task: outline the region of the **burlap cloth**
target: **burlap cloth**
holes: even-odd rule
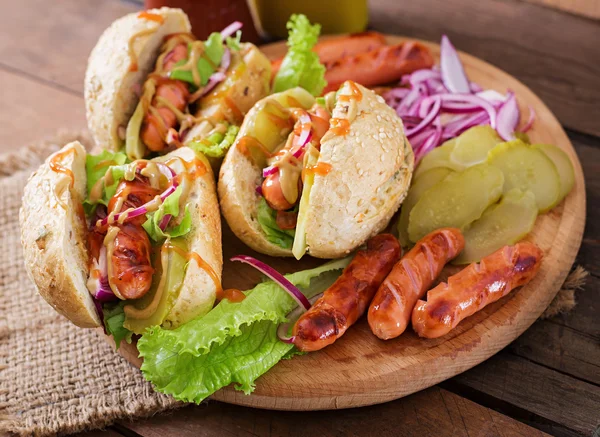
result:
[[[36,292],[25,272],[19,237],[18,215],[23,189],[29,175],[48,155],[69,141],[78,140],[89,147],[92,143],[86,134],[61,132],[52,140],[24,147],[12,154],[0,156],[0,232],[2,236],[0,251],[0,434],[37,435],[65,434],[106,426],[120,419],[146,417],[162,411],[184,405],[166,396],[154,392],[138,371],[112,349],[96,330],[78,329],[56,313]],[[544,315],[550,316],[572,308],[574,304],[574,290],[581,286],[586,273],[578,267],[569,277],[562,290]]]

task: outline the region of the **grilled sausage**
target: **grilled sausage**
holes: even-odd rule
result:
[[[118,226],[119,231],[114,240],[114,246],[111,260],[108,261],[112,263],[112,281],[117,287],[121,295],[127,299],[136,299],[142,297],[151,287],[154,270],[151,264],[150,254],[151,248],[147,233],[143,228],[131,223],[126,223]]]
[[[262,192],[263,196],[269,205],[274,209],[278,211],[284,211],[289,209],[293,206],[284,196],[281,188],[279,171],[266,177],[263,182],[262,187]],[[329,128],[329,122],[330,116],[328,112],[319,105],[315,105],[308,114],[311,119],[311,130],[312,136],[311,143],[319,147],[320,141]],[[293,141],[288,141],[287,145],[277,154],[283,154],[287,150],[298,146],[297,140],[299,139],[302,128],[297,121],[294,132],[289,135],[295,135]],[[302,181],[298,180],[298,192],[302,193]],[[295,113],[293,117],[298,117]]]
[[[123,181],[117,186],[117,190],[115,194],[108,203],[108,212],[110,213],[114,212],[119,198],[123,196],[126,196],[122,206],[118,212],[124,211],[130,208],[136,208],[145,204],[153,199],[162,192],[161,191],[150,186],[145,177],[139,175],[132,181]],[[141,226],[146,220],[146,215],[142,215],[128,220],[128,222]]]
[[[389,234],[380,234],[367,241],[367,250],[360,250],[333,285],[327,289],[321,298],[305,313],[298,319],[293,329],[294,345],[303,351],[315,351],[333,343],[363,314],[377,289],[399,258],[401,250],[397,239]]]
[[[370,306],[368,313],[368,322],[373,333],[379,338],[385,340],[397,337],[404,332],[410,320],[413,308],[418,299],[423,297],[441,272],[446,263],[458,255],[464,247],[464,239],[459,229],[453,228],[444,228],[432,232],[421,239],[395,266],[379,288]]]
[[[283,194],[280,182],[280,173],[278,171],[265,178],[262,184],[262,194],[271,208],[278,211],[282,211],[290,209],[293,205],[289,202],[287,200]]]
[[[419,42],[407,41],[394,46],[384,46],[376,50],[342,58],[329,65],[325,75],[328,85],[323,92],[336,91],[345,80],[352,80],[368,87],[390,83],[398,80],[404,75],[433,65],[433,58],[428,48]]]
[[[144,144],[152,151],[161,151],[167,147],[166,138],[168,130],[176,126],[178,121],[176,114],[168,106],[161,106],[159,100],[162,99],[166,100],[179,111],[183,111],[186,108],[190,94],[188,87],[184,82],[177,80],[163,79],[157,87],[151,106],[156,109],[156,113],[151,113],[154,111],[148,111],[145,116],[140,133],[141,138]]]
[[[180,43],[175,46],[163,59],[163,71],[170,72],[177,63],[182,60],[188,58],[188,49],[186,43]]]
[[[317,43],[312,50],[318,54],[320,62],[326,65],[346,56],[353,56],[362,53],[372,51],[386,45],[385,36],[376,32],[368,31],[335,38],[330,38]],[[283,58],[272,61],[272,73],[274,77],[282,65]]]
[[[451,331],[459,322],[493,302],[508,294],[512,290],[529,282],[538,272],[541,264],[542,252],[534,243],[522,242],[512,246],[505,246],[492,254],[482,259],[480,263],[474,263],[449,278],[447,283],[441,283],[427,293],[427,301],[419,300],[412,313],[412,324],[414,329],[419,336],[429,338],[441,337]]]
[[[128,299],[133,299],[141,297],[150,290],[154,270],[150,259],[151,245],[148,235],[141,226],[147,218],[143,215],[134,218],[123,224],[116,224],[120,230],[114,240],[113,256],[108,260],[112,265],[112,276],[122,296]],[[126,197],[119,212],[138,207],[150,201],[160,194],[160,190],[151,187],[144,176],[137,175],[133,181],[122,181],[117,188],[117,192],[109,202],[108,213],[114,212],[120,197]]]

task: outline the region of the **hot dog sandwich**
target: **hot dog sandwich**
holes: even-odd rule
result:
[[[294,256],[298,259],[306,253],[319,258],[337,258],[347,254],[384,229],[404,198],[411,179],[414,159],[411,147],[405,136],[401,120],[375,93],[351,81],[346,81],[338,91],[316,100],[300,87],[267,97],[256,104],[247,115],[234,145],[228,153],[221,168],[218,188],[223,215],[238,238],[257,251],[276,256]]]
[[[88,126],[99,146],[114,151],[125,150],[130,160],[143,158],[152,153],[162,154],[182,145],[188,145],[212,158],[221,158],[231,144],[246,113],[257,101],[268,94],[271,69],[269,60],[252,43],[239,43],[241,23],[235,22],[220,33],[212,33],[206,41],[198,41],[191,33],[188,17],[180,9],[162,8],[127,15],[114,22],[103,34],[90,55],[85,80],[85,97]]]
[[[142,333],[147,327],[158,325],[173,328],[209,311],[220,288],[222,264],[220,219],[213,174],[210,165],[204,156],[185,147],[153,160],[140,159],[127,163],[124,153],[112,154],[106,150],[96,156],[88,155],[80,143],[74,141],[49,157],[31,177],[25,188],[20,216],[21,236],[28,273],[43,297],[60,313],[80,327],[102,326],[102,304],[120,305],[124,314],[124,327],[133,333]]]

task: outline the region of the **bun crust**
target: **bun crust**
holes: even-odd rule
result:
[[[371,237],[384,229],[404,199],[410,184],[414,163],[414,157],[411,146],[405,136],[402,122],[393,109],[388,106],[382,97],[358,84],[362,97],[358,104],[353,100],[342,102],[339,98],[332,117],[350,120],[350,130],[346,136],[335,135],[330,129],[322,139],[319,161],[331,165],[331,171],[325,175],[315,174],[307,215],[306,238],[309,254],[319,258],[336,258],[345,256]],[[340,90],[340,95],[352,95],[350,86],[347,81]]]
[[[42,297],[57,311],[78,326],[87,328],[101,326],[94,302],[86,286],[89,275],[87,241],[87,222],[78,212],[82,201],[86,196],[86,151],[79,142],[72,142],[49,157],[30,178],[25,188],[20,215],[21,237],[27,271]],[[177,156],[189,162],[199,159],[206,168],[206,172],[192,181],[188,198],[192,224],[192,229],[185,237],[189,251],[195,252],[214,270],[220,281],[222,271],[221,226],[214,177],[210,165],[204,156],[195,154],[191,149],[184,147],[157,159],[162,161]],[[209,274],[195,262],[190,261],[183,282],[172,308],[163,322],[163,327],[174,328],[212,309],[216,297],[217,287]],[[67,174],[50,169],[50,161],[59,154],[58,163],[74,173],[74,185],[69,191],[68,186],[71,179]]]
[[[232,60],[227,79],[218,85],[210,95],[201,101],[201,107],[197,114],[217,118],[223,118],[225,114],[232,112],[226,101],[234,102],[238,110],[242,115],[246,115],[256,102],[269,94],[271,74],[271,64],[267,57],[254,45],[250,43],[241,43],[239,52],[232,52]],[[210,98],[211,94],[219,97],[215,100]],[[236,72],[237,68],[241,68],[240,73]]]
[[[88,126],[97,145],[103,148],[115,151],[119,150],[123,142],[118,135],[119,126],[126,127],[138,101],[134,90],[143,84],[147,76],[154,68],[164,36],[174,33],[189,33],[191,28],[187,15],[180,9],[163,7],[159,9],[152,9],[146,12],[163,17],[163,23],[138,17],[138,13],[131,13],[117,20],[103,33],[90,55],[86,72],[84,86],[84,93]],[[129,49],[130,40],[135,58],[130,58]],[[132,71],[132,61],[137,63],[137,70]]]
[[[306,239],[309,255],[321,258],[340,258],[354,250],[371,236],[381,232],[385,228],[405,197],[412,176],[414,157],[411,146],[405,136],[402,122],[393,109],[386,105],[382,98],[364,87],[357,85],[362,95],[360,101],[337,101],[333,114],[334,118],[347,119],[351,122],[348,135],[336,135],[330,129],[321,140],[319,163],[331,164],[331,171],[325,175],[315,174],[307,211],[300,211],[307,214]],[[257,219],[257,212],[260,198],[255,190],[262,180],[261,176],[262,168],[246,156],[238,146],[239,139],[251,132],[258,112],[272,95],[262,100],[250,110],[242,126],[236,143],[229,151],[221,168],[218,187],[222,212],[233,232],[252,249],[273,256],[292,256],[292,249],[284,249],[268,241]],[[347,81],[340,90],[340,95],[352,95],[351,85]]]
[[[86,193],[85,149],[78,141],[65,145],[59,152],[50,156],[30,178],[25,188],[20,212],[21,242],[23,247],[26,270],[43,298],[58,312],[80,327],[89,328],[102,326],[93,301],[86,284],[89,273],[86,240],[87,224],[77,212]],[[53,171],[50,167],[51,160],[60,153],[59,164],[73,172],[74,180],[72,189],[67,188],[71,178],[66,174]]]
[[[290,94],[307,109],[314,103],[314,98],[307,92],[299,87],[282,93],[278,93],[264,98],[254,105],[245,118],[235,143],[228,152],[221,166],[218,185],[218,191],[222,213],[235,235],[247,245],[258,252],[274,256],[292,256],[291,249],[285,249],[268,241],[257,219],[260,198],[256,191],[256,187],[260,185],[261,181],[262,168],[244,153],[240,144],[240,139],[246,136],[255,136],[254,129],[257,116],[272,98],[285,105],[287,100],[284,96]]]
[[[200,159],[205,166],[207,171],[193,181],[188,197],[192,228],[185,237],[189,252],[196,252],[213,270],[221,280],[223,263],[222,256],[221,229],[220,213],[216,193],[215,178],[208,160],[201,154],[196,155],[192,149],[183,147],[160,158],[156,158],[157,161],[165,161],[175,156],[191,162],[196,158]],[[171,329],[208,312],[213,306],[216,298],[217,288],[211,276],[192,259],[188,264],[183,282],[173,306],[161,326]]]

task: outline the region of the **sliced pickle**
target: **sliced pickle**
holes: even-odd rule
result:
[[[176,251],[169,251],[167,255],[168,262],[166,272],[161,264],[161,255],[159,254],[154,262],[155,272],[152,286],[148,293],[139,299],[131,301],[131,304],[125,306],[125,316],[124,327],[137,334],[142,334],[148,327],[162,324],[172,308],[178,295],[184,279],[188,261]],[[187,247],[184,237],[170,239],[171,244],[178,247],[187,252]],[[132,311],[128,310],[127,306],[132,306]],[[161,281],[163,275],[167,276]]]
[[[499,203],[491,206],[484,212],[480,219],[475,221],[464,233],[465,241],[465,248],[453,262],[455,264],[468,264],[474,262],[478,262],[484,257],[494,252],[504,246],[514,244],[523,238],[533,229],[538,213],[535,195],[530,191],[523,192],[518,189],[514,189],[505,194]]]
[[[564,151],[555,145],[545,144],[537,144],[532,146],[532,147],[542,151],[552,160],[558,172],[560,180],[560,192],[557,204],[561,202],[569,193],[574,185],[575,177],[574,169],[570,158]]]
[[[463,133],[456,139],[456,143],[450,155],[450,161],[455,164],[466,168],[486,161],[488,152],[498,144],[504,142],[497,133],[495,129],[488,125],[482,125],[473,127]]]
[[[444,142],[441,146],[434,149],[427,154],[423,158],[420,162],[415,171],[413,177],[417,177],[429,170],[441,167],[459,171],[463,169],[463,168],[454,164],[450,160],[450,154],[455,146],[456,138]]]
[[[402,204],[400,217],[397,226],[400,242],[403,247],[410,245],[408,234],[409,215],[414,206],[423,194],[428,190],[433,187],[448,176],[453,170],[447,168],[439,167],[427,171],[414,180],[405,199]]]
[[[505,179],[503,191],[506,193],[515,188],[525,191],[529,190],[535,195],[539,212],[543,213],[553,208],[560,200],[560,178],[556,167],[550,158],[540,150],[529,146],[519,140],[508,142],[500,144],[490,151],[488,157],[488,163],[502,171]]]
[[[314,97],[302,88],[297,87],[270,96],[260,101],[252,110],[246,120],[241,130],[244,137],[251,137],[259,142],[267,151],[272,153],[285,142],[294,125],[291,121],[291,115],[290,108],[300,107],[304,109],[309,109],[314,103]],[[266,159],[264,151],[259,150],[255,147],[251,147],[249,150],[255,162],[260,166],[266,166]]]
[[[460,173],[454,173],[447,176],[444,180],[425,192],[417,202],[409,215],[408,234],[411,242],[416,242],[431,231],[444,227],[453,227],[464,229],[470,224],[481,217],[481,215],[488,206],[496,202],[501,196],[504,183],[504,176],[499,169],[484,163],[471,167]]]

